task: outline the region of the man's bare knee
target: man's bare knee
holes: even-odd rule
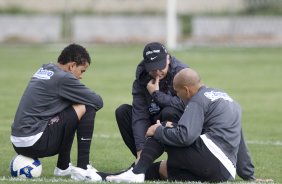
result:
[[[86,108],[85,105],[80,104],[76,104],[74,105],[73,106],[73,107],[76,113],[79,120],[80,120],[85,113],[86,112]]]

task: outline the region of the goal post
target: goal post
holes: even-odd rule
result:
[[[167,0],[166,9],[166,44],[169,49],[176,49],[177,43],[177,0]]]

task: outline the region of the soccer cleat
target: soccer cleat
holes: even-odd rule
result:
[[[93,181],[95,182],[102,181],[102,180],[101,176],[97,174],[97,170],[93,167],[91,165],[87,165],[87,169],[84,169],[77,167],[72,166],[71,177],[73,180],[80,181],[84,180],[89,181]]]
[[[68,168],[64,170],[61,169],[57,167],[55,167],[54,171],[54,175],[57,176],[67,176],[71,175],[72,166],[71,163],[70,163]]]
[[[123,182],[130,183],[140,183],[144,182],[145,178],[145,174],[141,173],[143,174],[135,174],[132,172],[133,168],[130,168],[129,170],[125,172],[118,175],[114,175],[108,176],[106,177],[106,181],[119,183]]]

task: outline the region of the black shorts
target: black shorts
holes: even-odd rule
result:
[[[231,179],[231,175],[228,171],[222,164],[209,150],[204,143],[200,137],[190,146],[185,148],[181,147],[174,147],[166,146],[166,151],[168,154],[167,166],[168,176],[169,181],[197,181],[206,182],[204,181],[213,182],[221,182],[226,181]]]
[[[40,139],[33,145],[29,147],[16,147],[14,146],[15,151],[19,154],[20,154],[33,158],[41,158],[55,155],[59,153],[63,146],[64,145],[71,139],[73,139],[77,125],[78,121],[79,121],[76,113],[72,106],[71,106],[64,110],[60,113],[56,115],[51,119],[49,121]]]

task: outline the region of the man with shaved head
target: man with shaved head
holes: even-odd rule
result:
[[[182,100],[187,101],[196,93],[197,93],[201,86],[202,88],[203,84],[201,81],[200,77],[197,72],[191,69],[185,70],[187,69],[180,71],[175,77],[173,81],[173,85],[175,90],[176,90],[177,94]]]
[[[196,71],[186,67],[176,74],[173,81],[173,87],[179,97],[187,103],[184,113],[178,122],[158,122],[150,127],[146,133],[147,139],[139,161],[132,169],[116,176],[108,176],[106,179],[113,182],[144,182],[144,175],[152,163],[156,159],[161,155],[162,151],[166,151],[168,155],[167,161],[162,161],[160,169],[160,179],[167,179],[170,181],[190,181],[213,182],[223,182],[235,179],[236,172],[237,156],[240,145],[242,130],[241,123],[242,117],[240,105],[225,92],[214,88],[209,88],[203,84],[199,75]]]

